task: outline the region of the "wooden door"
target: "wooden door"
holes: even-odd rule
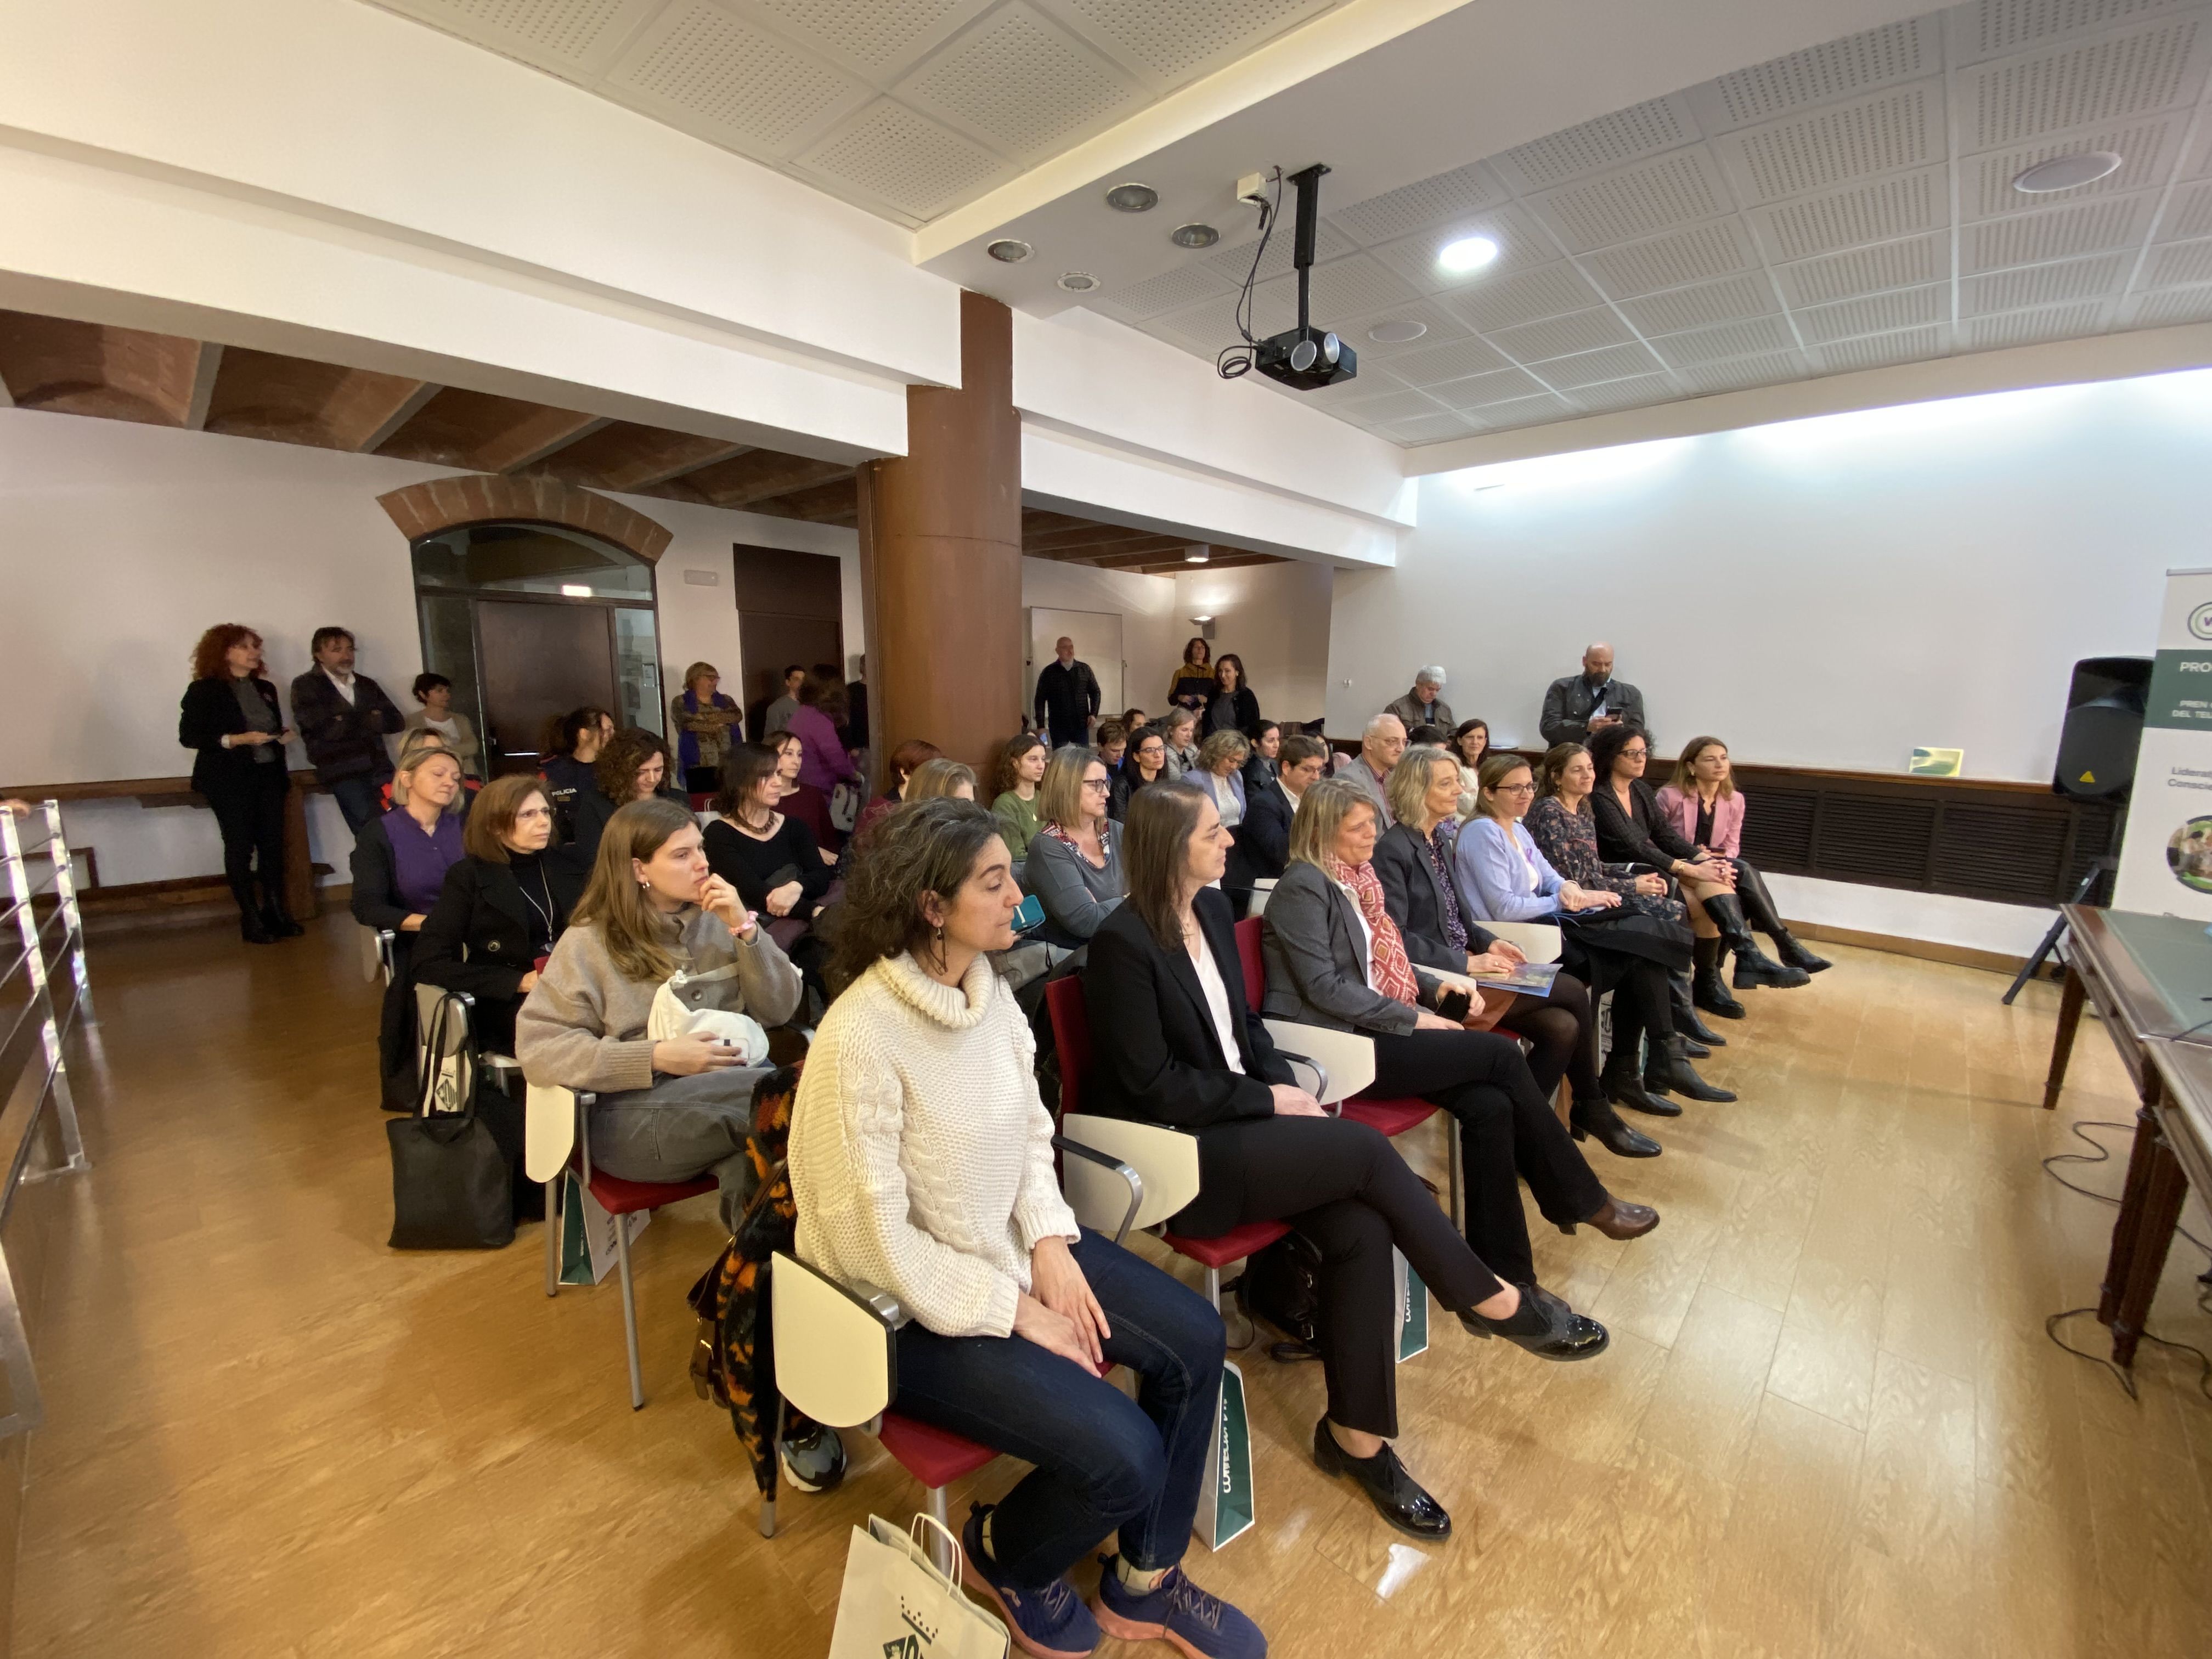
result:
[[[617,708],[617,681],[609,608],[594,605],[567,605],[483,599],[475,601],[480,676],[485,702],[487,761],[492,775],[538,769],[545,729],[553,718],[582,705]]]

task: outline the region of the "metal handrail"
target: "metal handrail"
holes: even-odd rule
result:
[[[12,921],[18,944],[0,975],[0,987],[10,986],[20,977],[27,995],[0,1046],[0,1063],[9,1060],[25,1030],[36,1029],[41,1059],[24,1061],[0,1079],[0,1100],[12,1100],[34,1064],[41,1073],[10,1146],[0,1146],[6,1172],[0,1182],[0,1223],[6,1218],[21,1184],[88,1169],[63,1045],[77,1022],[95,1023],[71,857],[64,831],[58,800],[49,799],[40,807],[46,835],[27,846],[13,813],[0,807],[0,865],[5,867],[7,902],[0,913],[0,927]],[[4,1247],[0,1245],[0,1369],[5,1370],[12,1394],[12,1411],[0,1420],[0,1437],[35,1429],[43,1422],[43,1402]],[[50,1102],[61,1161],[33,1168]],[[43,853],[51,866],[36,881],[27,868],[26,858]],[[32,901],[51,891],[54,902],[51,914],[40,921]],[[53,992],[57,976],[74,991],[64,1006]]]

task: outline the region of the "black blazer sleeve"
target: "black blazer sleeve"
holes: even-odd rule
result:
[[[1279,878],[1288,865],[1289,805],[1274,780],[1254,781],[1253,774],[1247,772],[1247,811],[1239,832],[1238,845],[1248,854],[1255,876]]]
[[[1122,1114],[1183,1129],[1199,1129],[1226,1121],[1273,1116],[1273,1097],[1267,1082],[1213,1064],[1187,994],[1169,981],[1171,967],[1134,912],[1124,907],[1093,935],[1083,981],[1096,1057],[1093,1073],[1103,1105],[1118,1108]],[[1232,999],[1240,994],[1231,980]]]
[[[396,892],[396,872],[393,850],[381,820],[371,820],[357,834],[351,858],[352,885],[351,910],[357,921],[368,927],[398,932],[410,912],[400,902]]]
[[[506,960],[483,948],[495,928],[510,935],[515,933],[511,922],[489,903],[483,890],[491,875],[477,859],[465,858],[448,871],[441,895],[422,924],[414,948],[414,975],[422,982],[480,997],[514,1000],[520,995],[520,982],[531,964],[520,959]]]
[[[1602,785],[1590,796],[1594,820],[1602,859],[1608,863],[1638,863],[1648,865],[1663,872],[1669,869],[1674,860],[1660,848],[1622,807],[1610,788]]]
[[[1632,793],[1640,809],[1639,817],[1645,826],[1646,840],[1673,859],[1694,860],[1697,848],[1680,833],[1656,802],[1656,792],[1641,778],[1632,783]],[[1667,859],[1653,860],[1662,872],[1668,867]]]

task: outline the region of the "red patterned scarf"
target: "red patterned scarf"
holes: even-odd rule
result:
[[[1351,892],[1370,932],[1370,954],[1375,986],[1382,994],[1410,1006],[1418,1006],[1419,985],[1397,926],[1386,911],[1383,890],[1371,862],[1351,866],[1332,857],[1323,860],[1322,866],[1329,878]]]

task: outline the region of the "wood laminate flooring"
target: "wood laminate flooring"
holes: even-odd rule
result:
[[[1992,974],[1840,948],[1836,968],[1802,990],[1758,992],[1705,1072],[1743,1097],[1657,1126],[1662,1159],[1594,1162],[1619,1194],[1661,1206],[1660,1230],[1632,1245],[1534,1227],[1545,1281],[1612,1328],[1612,1351],[1595,1364],[1550,1366],[1437,1318],[1435,1346],[1401,1369],[1402,1455],[1455,1513],[1457,1537],[1437,1549],[1406,1540],[1307,1456],[1321,1376],[1247,1349],[1261,1525],[1216,1556],[1193,1544],[1193,1576],[1256,1615],[1279,1655],[1658,1656],[2192,1656],[2212,1644],[2212,1405],[2196,1391],[2196,1361],[2145,1345],[2141,1401],[2045,1339],[2045,1316],[2094,1301],[2114,1212],[2061,1188],[2038,1166],[2078,1119],[2130,1119],[2125,1077],[2098,1028],[2085,1029],[2062,1110],[2037,1110],[2057,993],[2038,984],[2008,1011]],[[494,1255],[402,1255],[387,1249],[390,1175],[372,1064],[375,992],[359,980],[355,930],[341,917],[282,947],[249,951],[213,929],[100,942],[92,956],[100,1051],[76,1063],[94,1170],[72,1183],[48,1267],[38,1358],[50,1419],[30,1448],[14,1636],[18,1656],[818,1656],[827,1650],[849,1528],[870,1512],[909,1515],[920,1490],[861,1436],[842,1491],[787,1498],[778,1539],[757,1535],[755,1494],[726,1419],[690,1392],[685,1289],[720,1245],[709,1199],[657,1217],[636,1249],[648,1407],[628,1409],[616,1282],[544,1298],[538,1229]],[[2178,1240],[2152,1328],[2212,1350],[2192,1281],[2205,1257]],[[1019,1472],[1003,1459],[953,1498],[995,1495]],[[2126,1133],[2103,1132],[2120,1158],[2075,1176],[2117,1192]],[[1407,1150],[1434,1176],[1442,1136],[1425,1127]],[[2105,1334],[2083,1316],[2071,1339],[2101,1352]]]

